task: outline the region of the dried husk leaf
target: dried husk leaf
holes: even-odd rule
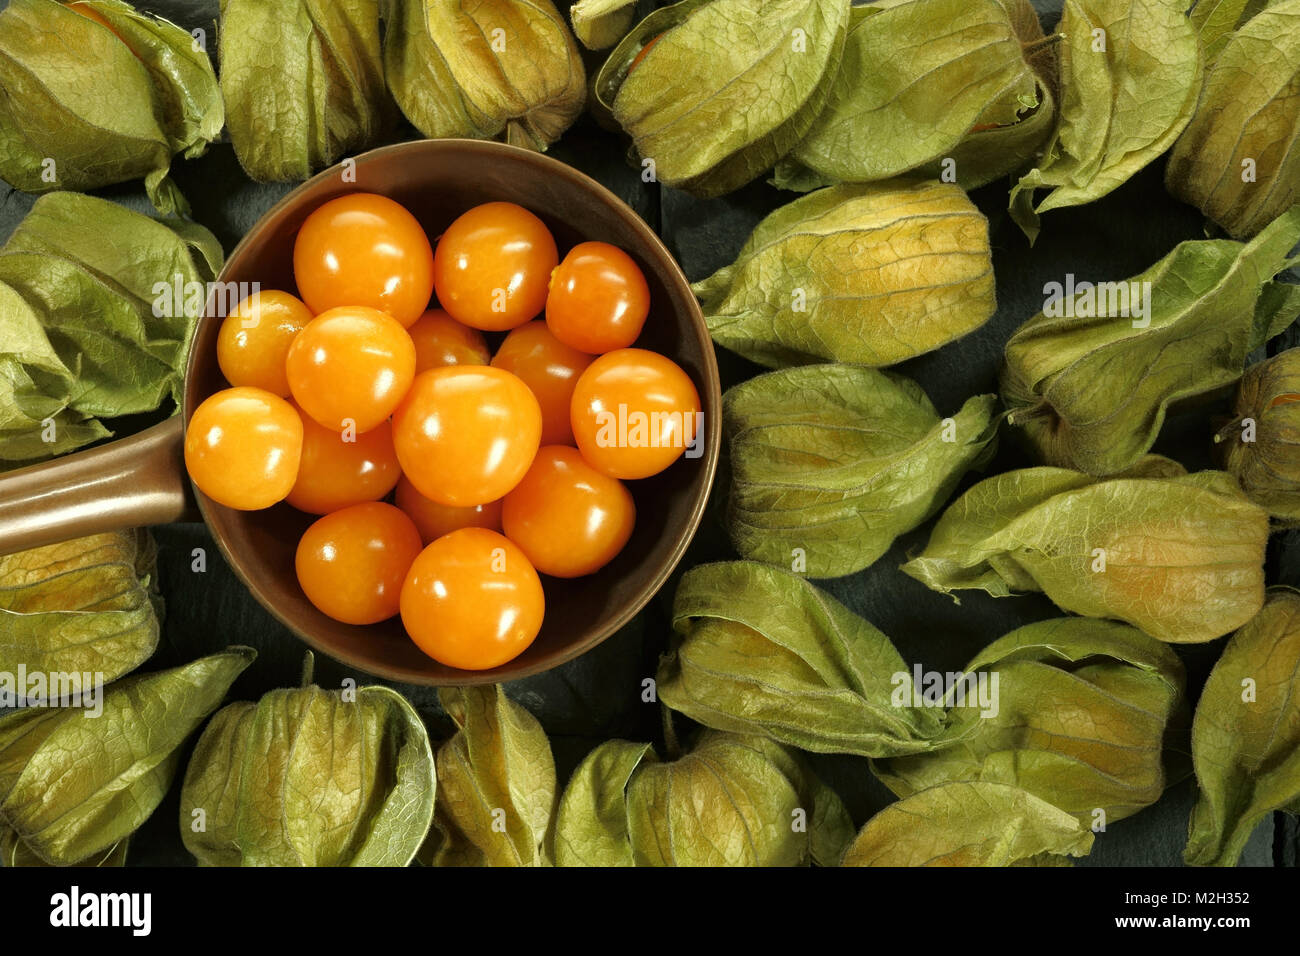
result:
[[[352,151],[374,145],[396,117],[385,83],[380,41],[380,0],[283,0],[274,4],[257,0],[221,0],[221,89],[225,99],[230,137],[241,165],[251,178],[261,182],[303,180]]]
[[[441,866],[547,866],[553,863],[551,840],[557,788],[554,763],[548,739],[540,724],[525,708],[507,698],[499,685],[441,689],[438,697],[459,730],[437,750],[439,796],[434,826],[418,857],[423,864]]]
[[[0,468],[52,457],[111,434],[97,419],[154,410],[169,394],[179,405],[183,372],[196,322],[204,307],[205,284],[220,270],[223,250],[209,230],[182,219],[155,220],[109,201],[66,191],[40,197],[0,251]],[[173,289],[197,290],[173,302]],[[54,419],[52,435],[44,419]]]
[[[1247,369],[1238,387],[1235,409],[1236,420],[1223,428],[1216,436],[1226,469],[1235,476],[1248,496],[1275,517],[1300,521],[1300,349],[1290,349]]]
[[[143,177],[150,200],[163,214],[188,213],[188,204],[168,175],[172,155],[199,156],[219,136],[224,120],[223,103],[211,63],[187,31],[167,21],[140,13],[118,0],[85,0],[77,6],[89,15],[54,0],[13,0],[0,14],[0,158],[0,178],[23,191],[86,190]]]
[[[1014,785],[1079,818],[1086,827],[1122,819],[1157,801],[1166,783],[1163,753],[1167,728],[1182,702],[1184,676],[1182,663],[1168,646],[1125,624],[1088,618],[1066,617],[1033,623],[1013,631],[989,645],[962,670],[964,674],[981,675],[992,690],[993,706],[985,712],[966,686],[955,683],[946,697],[951,745],[934,752],[873,763],[874,772],[901,798],[951,781],[981,781]]]
[[[854,6],[843,57],[824,109],[798,146],[776,168],[775,185],[801,189],[837,182],[865,182],[890,178],[919,168],[938,176],[943,159],[952,161],[946,170],[965,188],[980,186],[1027,164],[1051,132],[1055,111],[1051,74],[1055,56],[1046,45],[1026,51],[1023,46],[1044,40],[1038,18],[1026,0],[909,0],[884,7]]]
[[[714,342],[771,368],[829,360],[884,367],[932,350],[980,328],[995,312],[994,284],[987,221],[956,184],[906,179],[867,184],[834,186],[808,194],[776,210],[760,223],[733,262],[692,287],[702,304]]]
[[[866,823],[843,857],[841,866],[974,866],[1053,865],[1051,858],[1087,856],[1093,844],[1093,834],[1067,813],[1018,788],[997,783],[977,782],[955,782],[924,790],[885,808]]]
[[[101,17],[144,65],[152,78],[157,114],[173,151],[189,159],[203,155],[210,144],[219,138],[225,123],[224,106],[219,85],[206,50],[190,33],[167,20],[139,12],[121,0],[77,0],[79,8],[91,11]],[[147,187],[161,178],[163,173],[154,173],[152,179],[146,179]]]
[[[395,99],[408,120],[428,137],[502,138],[515,145],[544,151],[580,116],[586,97],[586,77],[578,47],[564,19],[548,0],[387,0],[388,34],[385,39],[385,71]]]
[[[181,795],[180,824],[185,845],[202,866],[406,866],[414,857],[428,831],[434,811],[435,767],[427,732],[413,708],[400,694],[384,686],[361,687],[347,693],[308,686],[269,692],[256,703],[239,702],[226,707],[212,719],[198,743],[187,769]]]
[[[789,750],[765,738],[704,731],[691,751],[674,760],[660,762],[650,745],[615,739],[598,746],[577,768],[562,797],[555,836],[558,866],[782,866],[834,864],[854,830],[838,796],[816,778]]]
[[[941,507],[967,469],[984,467],[996,449],[996,396],[973,396],[951,419],[941,419],[920,387],[904,377],[865,367],[841,364],[804,366],[764,374],[730,389],[723,400],[724,429],[729,446],[732,478],[726,520],[733,544],[742,557],[788,567],[794,554],[802,557],[806,573],[815,579],[842,576],[865,568],[886,552],[898,535],[915,528]]]
[[[880,757],[927,751],[943,728],[934,708],[894,705],[892,675],[909,670],[886,635],[800,576],[756,562],[736,561],[702,565],[683,575],[674,602],[673,623],[681,644],[661,661],[656,682],[661,702],[701,723],[718,730],[761,735],[806,751]]]
[[[27,708],[0,718],[0,825],[13,831],[31,853],[52,865],[71,865],[103,854],[134,832],[162,801],[178,768],[182,745],[220,703],[232,683],[256,656],[252,648],[236,646],[177,668],[126,678],[102,689],[102,714],[92,718],[81,708]]]
[[[957,181],[968,189],[989,183],[1019,172],[1044,153],[1046,144],[1057,122],[1059,93],[1059,34],[1045,37],[1036,11],[1028,0],[998,0],[1008,12],[1014,31],[1022,46],[1023,55],[1038,81],[1035,102],[1009,123],[1003,101],[992,104],[949,154],[956,169]],[[920,169],[929,175],[940,176],[945,172],[943,158]]]
[[[575,36],[588,50],[599,50],[609,48],[619,42],[632,26],[635,20],[636,0],[579,0],[570,7],[570,16]]]
[[[1235,238],[1250,238],[1300,200],[1300,0],[1270,4],[1227,38],[1207,76],[1205,86],[1193,117],[1175,145],[1166,169],[1166,186],[1174,196],[1193,205]]]
[[[1231,475],[1213,470],[1181,475],[1178,464],[1151,456],[1132,474],[1102,479],[1066,469],[1042,467],[1011,471],[981,482],[959,497],[937,521],[925,550],[901,569],[941,593],[976,587],[998,598],[1025,591],[1042,591],[1062,609],[1086,616],[1119,619],[1160,640],[1175,643],[1208,641],[1234,630],[1255,615],[1264,600],[1263,560],[1268,534],[1268,515],[1247,498]]]
[[[1269,5],[1269,0],[1196,0],[1188,15],[1200,38],[1206,70],[1212,67],[1236,28]]]
[[[1049,210],[1088,203],[1114,190],[1171,146],[1188,122],[1195,107],[1202,80],[1202,64],[1196,31],[1186,16],[1184,0],[1065,0],[1061,21],[1054,31],[1066,38],[1059,46],[1061,94],[1058,123],[1038,167],[1024,175],[1010,193],[1011,215],[1032,242],[1039,230],[1039,216]],[[1035,204],[1035,193],[1039,188],[1051,191]]]
[[[1188,864],[1234,866],[1255,827],[1274,811],[1300,812],[1300,619],[1300,592],[1287,588],[1273,588],[1261,612],[1230,639],[1202,690],[1192,725],[1192,756],[1201,793],[1189,820],[1189,839],[1183,855]]]
[[[129,530],[73,539],[65,542],[0,556],[0,672],[14,675],[21,668],[31,672],[95,675],[106,684],[135,669],[152,655],[159,641],[158,591],[154,581],[156,550],[147,530]]]
[[[801,768],[784,748],[768,739],[705,731],[689,753],[672,762],[643,763],[627,784],[627,819],[633,856],[639,866],[796,866],[812,861],[812,821],[818,818],[817,808],[807,805],[808,786]],[[839,801],[829,789],[822,787],[817,792],[823,801]],[[841,806],[829,815],[840,822],[848,819]],[[851,833],[851,825],[843,835],[845,842]]]
[[[4,327],[5,347],[0,354],[0,471],[16,466],[17,462],[34,461],[77,448],[108,436],[112,433],[95,418],[77,412],[68,407],[75,382],[74,372],[65,366],[48,339],[37,314],[17,292],[0,282],[0,325]],[[43,443],[41,431],[48,423],[53,425],[56,442]]]
[[[1073,315],[1060,306],[1055,317],[1041,312],[1018,329],[1008,341],[1001,385],[1010,419],[1044,462],[1102,475],[1118,473],[1132,466],[1153,446],[1170,406],[1206,396],[1240,378],[1249,352],[1287,327],[1300,312],[1300,286],[1274,281],[1276,275],[1300,260],[1288,257],[1300,236],[1299,206],[1278,219],[1252,241],[1206,240],[1184,242],[1146,271],[1124,282],[1097,285],[1094,296],[1106,307],[1084,310],[1086,291],[1077,296]],[[1132,304],[1135,284],[1147,313],[1138,318]]]
[[[705,197],[722,195],[758,177],[800,141],[823,106],[842,54],[850,10],[849,0],[684,0],[655,11],[634,27],[610,55],[595,80],[596,96],[633,140],[634,151],[644,162],[652,160],[657,181]]]
[[[636,865],[629,834],[626,804],[626,790],[629,781],[643,761],[657,761],[651,744],[620,740],[611,740],[597,746],[575,770],[562,795],[557,814],[555,843],[556,865],[563,866],[631,867]]]
[[[30,850],[12,830],[0,826],[0,868],[9,867],[47,867],[51,866]],[[106,850],[71,866],[83,868],[120,867],[125,865],[127,855],[129,840],[125,839]]]

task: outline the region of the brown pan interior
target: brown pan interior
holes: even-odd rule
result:
[[[267,213],[232,252],[218,281],[260,283],[262,288],[293,291],[292,254],[294,238],[303,221],[320,203],[352,191],[377,192],[401,202],[418,218],[433,241],[456,216],[479,203],[498,200],[516,202],[538,215],[551,228],[561,252],[584,240],[602,240],[621,247],[637,261],[649,282],[652,306],[644,331],[636,345],[668,355],[691,375],[700,393],[705,423],[701,457],[680,460],[658,476],[629,483],[639,517],[632,538],[617,559],[593,576],[565,581],[543,576],[546,601],[545,621],[537,640],[518,658],[492,670],[475,672],[446,667],[424,655],[406,636],[398,619],[363,627],[338,623],[315,609],[300,591],[293,568],[298,538],[314,518],[283,504],[263,511],[241,512],[221,506],[195,490],[202,512],[224,556],[258,600],[298,636],[318,651],[366,672],[395,681],[428,685],[483,683],[513,679],[546,670],[589,650],[628,622],[660,588],[681,557],[701,519],[716,467],[720,441],[720,387],[715,357],[700,310],[681,271],[651,229],[625,204],[590,178],[555,160],[502,144],[467,140],[425,140],[381,148],[355,158],[355,181],[344,181],[344,166],[332,167],[293,191]],[[183,413],[186,424],[199,402],[227,385],[216,363],[216,339],[222,317],[210,313],[199,324],[187,374]]]

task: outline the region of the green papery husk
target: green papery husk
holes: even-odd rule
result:
[[[586,99],[586,76],[577,44],[564,19],[549,0],[384,0],[388,29],[385,39],[384,69],[394,96],[406,118],[428,137],[503,138],[508,143],[543,151],[579,117]]]
[[[1060,60],[1060,94],[1058,120],[1038,166],[1024,175],[1010,192],[1010,212],[1032,243],[1038,234],[1040,215],[1051,210],[1088,203],[1113,191],[1170,147],[1191,118],[1202,83],[1202,60],[1196,31],[1187,17],[1185,0],[1065,0],[1062,17],[1054,32],[1065,36],[1058,48]],[[1035,204],[1035,193],[1042,188],[1050,191]]]
[[[202,866],[405,866],[413,859],[429,828],[434,811],[435,772],[433,755],[425,727],[407,700],[392,689],[379,685],[332,692],[306,684],[302,688],[271,691],[256,702],[233,703],[216,714],[200,738],[187,769],[181,794],[180,825],[185,845]]]
[[[1192,811],[1184,860],[1191,865],[1235,866],[1254,828],[1276,810],[1300,813],[1300,672],[1300,592],[1287,588],[1271,588],[1262,611],[1230,638],[1203,688],[1192,723],[1192,754],[1200,795]]]
[[[386,87],[380,41],[380,0],[280,0],[274,4],[256,0],[221,0],[221,89],[225,99],[230,138],[245,173],[258,182],[303,180],[351,152],[375,145],[393,124],[397,114]]]
[[[1248,368],[1239,384],[1235,407],[1235,420],[1222,428],[1215,436],[1225,469],[1235,476],[1248,496],[1275,517],[1289,521],[1300,521],[1300,349],[1290,349]]]
[[[1275,220],[1249,244],[1226,239],[1185,241],[1149,269],[1123,282],[1098,284],[1091,294],[1084,289],[1072,303],[1057,295],[1052,316],[1042,311],[1019,328],[1008,341],[1000,385],[1010,418],[1039,457],[1047,463],[1103,475],[1119,473],[1132,466],[1151,448],[1171,407],[1203,400],[1240,379],[1249,353],[1290,325],[1300,311],[1300,286],[1275,280],[1277,275],[1300,260],[1289,255],[1300,238],[1300,206]]]
[[[1052,866],[1069,865],[1069,858],[1087,856],[1093,844],[1093,834],[1069,814],[1016,787],[990,782],[953,782],[923,790],[885,808],[868,821],[844,854],[841,866]]]
[[[686,0],[657,10],[635,26],[610,54],[594,82],[596,97],[632,139],[635,156],[644,164],[652,161],[656,181],[704,197],[717,196],[738,188],[761,175],[803,138],[825,102],[843,51],[850,10],[849,0]]]
[[[114,0],[84,0],[78,7],[102,19],[102,23],[56,0],[13,0],[0,15],[0,148],[0,178],[26,192],[91,189],[144,177],[149,198],[162,214],[187,214],[190,207],[168,175],[171,158],[178,153],[190,158],[201,155],[220,134],[224,121],[223,100],[207,53],[185,29]]]
[[[939,519],[923,552],[902,566],[904,572],[943,593],[974,588],[998,597],[1039,590],[1064,610],[1087,616],[1122,620],[1160,640],[1175,643],[1210,641],[1239,627],[1259,610],[1264,598],[1263,564],[1269,529],[1267,514],[1245,496],[1231,475],[1214,470],[1188,474],[1175,462],[1151,455],[1128,474],[1102,479],[1066,469],[1042,467],[1011,471],[980,482],[957,499]]]
[[[587,49],[596,50],[612,47],[622,39],[634,24],[636,0],[577,0],[570,9],[570,16],[575,35]]]
[[[220,704],[234,681],[257,656],[252,648],[236,646],[177,668],[125,678],[101,689],[96,717],[93,707],[31,707],[0,717],[0,830],[10,831],[32,855],[51,865],[70,865],[105,855],[143,824],[166,795],[178,768],[184,742]]]
[[[766,738],[705,730],[687,754],[661,762],[650,745],[614,739],[598,746],[577,768],[561,799],[556,830],[556,860],[560,866],[762,866],[833,865],[853,833],[852,823],[838,796],[815,776],[792,751]]]
[[[958,185],[904,178],[878,183],[832,186],[801,197],[771,213],[755,229],[734,262],[691,287],[700,300],[714,342],[760,364],[774,368],[830,360],[885,367],[942,346],[981,327],[993,315],[996,306],[987,221]]]
[[[935,708],[898,704],[892,698],[896,675],[909,670],[887,636],[801,576],[756,562],[736,561],[701,565],[684,574],[674,600],[673,627],[681,637],[677,647],[660,661],[657,680],[658,696],[669,707],[713,729],[763,736],[807,751],[881,757],[928,751],[942,731],[942,718]]]
[[[1016,786],[1077,817],[1084,826],[1094,830],[1139,811],[1158,800],[1166,785],[1165,747],[1172,720],[1181,713],[1186,731],[1183,664],[1169,647],[1126,624],[1089,618],[1067,617],[1028,624],[993,642],[965,666],[944,694],[951,744],[934,752],[872,763],[877,776],[900,798],[952,781],[982,781]]]
[[[53,866],[28,848],[12,830],[0,826],[0,868],[9,867],[36,867],[43,868]],[[125,866],[130,839],[124,839],[110,848],[69,866],[81,868],[118,867]]]
[[[909,0],[888,6],[854,6],[841,64],[824,109],[797,147],[777,165],[773,181],[778,187],[804,190],[837,182],[870,182],[917,170],[972,189],[1026,166],[1050,134],[1055,117],[1055,53],[1027,0]]]
[[[1211,68],[1235,29],[1270,4],[1270,0],[1196,0],[1189,12],[1189,17],[1199,36],[1207,70]]]
[[[527,709],[506,697],[499,684],[442,689],[438,697],[458,729],[437,751],[439,797],[433,827],[418,855],[421,863],[432,866],[548,866],[553,864],[553,828],[557,788],[555,766],[548,738],[538,721]]]
[[[768,373],[731,388],[723,398],[724,431],[730,448],[731,482],[726,523],[734,546],[742,557],[785,566],[800,558],[805,572],[815,578],[839,577],[865,568],[886,552],[897,536],[918,526],[942,506],[967,470],[985,466],[995,451],[998,419],[995,395],[974,396],[951,418],[941,419],[920,387],[902,376],[854,365],[809,365]]]
[[[168,396],[179,406],[183,375],[196,322],[203,311],[208,283],[221,268],[222,249],[214,235],[200,225],[182,219],[155,220],[105,200],[73,193],[54,193],[40,198],[0,250],[0,469],[56,456],[111,434],[99,419],[155,410]]]
[[[47,674],[96,674],[108,683],[135,669],[152,655],[159,642],[161,601],[156,584],[156,547],[148,532],[142,529],[100,534],[0,556],[0,674],[16,674],[20,668]]]
[[[1224,35],[1195,112],[1174,147],[1166,169],[1166,187],[1176,197],[1195,206],[1233,237],[1244,239],[1255,235],[1300,199],[1300,0],[1269,4],[1233,33]]]

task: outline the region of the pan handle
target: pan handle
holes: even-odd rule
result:
[[[132,436],[47,462],[0,474],[0,555],[103,532],[200,518],[183,463],[183,427],[180,415],[175,415]]]

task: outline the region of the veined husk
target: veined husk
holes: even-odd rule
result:
[[[582,112],[586,96],[586,79],[581,57],[569,28],[550,0],[385,0],[388,32],[385,40],[384,69],[394,96],[406,118],[428,137],[502,138],[513,144],[541,151],[558,138]]]
[[[1249,243],[1226,240],[1186,241],[1137,277],[1094,289],[1094,300],[1106,308],[1090,308],[1090,315],[1037,314],[1008,340],[1001,384],[1010,419],[1044,462],[1100,475],[1113,474],[1129,468],[1152,447],[1171,405],[1201,398],[1238,380],[1251,351],[1286,328],[1300,312],[1300,286],[1275,281],[1273,277],[1298,261],[1288,255],[1300,237],[1300,206],[1281,216]],[[1147,314],[1138,317],[1132,306],[1134,287]],[[1080,294],[1074,311],[1081,314],[1087,292]]]
[[[1233,33],[1227,34],[1207,77],[1195,114],[1175,145],[1166,169],[1166,186],[1174,196],[1193,205],[1236,238],[1250,238],[1300,199],[1300,0],[1271,3]]]
[[[607,49],[618,43],[634,24],[636,0],[577,0],[570,9],[570,16],[575,35],[586,48],[593,50]]]
[[[803,139],[777,166],[774,183],[784,188],[805,189],[836,182],[864,182],[885,179],[917,169],[973,189],[1023,167],[1031,160],[1051,132],[1055,116],[1055,55],[1028,0],[910,0],[885,6],[854,6],[841,63],[825,107]]]
[[[940,508],[967,470],[985,466],[997,447],[996,395],[972,396],[952,418],[941,419],[920,386],[905,377],[861,366],[838,364],[801,366],[760,375],[729,390],[723,400],[724,429],[730,451],[731,481],[726,524],[740,556],[788,567],[796,562],[813,578],[839,577],[866,568],[886,552],[898,535],[915,528]]]
[[[188,204],[168,175],[172,156],[198,157],[220,134],[225,119],[221,94],[207,54],[186,30],[162,19],[140,13],[120,0],[83,0],[79,7],[100,18],[101,23],[55,0],[12,0],[0,14],[0,178],[23,191],[86,190],[143,177],[150,201],[164,214],[187,213]]]
[[[1195,107],[1202,80],[1202,60],[1195,28],[1186,16],[1186,0],[1065,0],[1061,19],[1054,32],[1065,38],[1058,48],[1060,60],[1060,102],[1058,120],[1038,166],[1024,175],[1010,192],[1010,213],[1032,242],[1039,231],[1039,215],[1050,210],[1088,203],[1111,192],[1168,149],[1185,127]],[[1051,190],[1035,205],[1036,190]]]
[[[308,655],[303,688],[271,691],[256,702],[235,702],[215,714],[199,740],[187,768],[181,794],[180,825],[184,844],[202,866],[406,866],[414,857],[432,821],[435,795],[435,771],[432,750],[422,721],[405,698],[388,687],[372,686],[331,692],[309,684],[312,658]]]
[[[903,178],[876,183],[833,186],[810,193],[774,211],[759,223],[734,262],[691,287],[701,302],[714,341],[762,365],[774,367],[830,361],[885,367],[934,349],[976,330],[994,314],[996,302],[987,221],[957,184]]]
[[[1264,608],[1229,640],[1203,688],[1192,723],[1192,756],[1199,787],[1199,798],[1191,813],[1184,857],[1188,864],[1234,866],[1255,827],[1276,810],[1300,813],[1300,671],[1300,592],[1287,588],[1271,588]]]
[[[439,796],[432,827],[417,857],[422,864],[433,866],[537,867],[553,865],[552,830],[556,804],[556,771],[549,741],[538,720],[525,708],[507,697],[499,684],[440,689],[439,699],[458,730],[437,749]]]
[[[579,766],[561,796],[555,843],[558,866],[761,866],[834,865],[854,830],[839,797],[800,762],[793,752],[765,738],[705,730],[690,751],[674,760],[661,761],[649,744],[614,739],[598,746]]]
[[[1184,672],[1180,659],[1168,646],[1123,623],[1080,617],[1066,617],[1028,624],[986,646],[961,672],[983,681],[992,703],[973,697],[974,686],[955,682],[944,697],[949,724],[945,737],[953,742],[934,752],[874,762],[875,774],[901,798],[951,781],[979,781],[1014,785],[1077,817],[1086,828],[1119,820],[1155,803],[1165,788],[1164,745],[1169,721],[1183,706]]]
[[[28,848],[12,830],[0,826],[0,867],[48,867],[53,866]],[[69,865],[80,868],[121,867],[125,865],[130,839],[124,839],[117,844],[86,859]]]
[[[250,177],[261,182],[302,180],[350,152],[374,145],[396,117],[385,83],[380,44],[380,0],[221,0],[221,89],[225,99],[230,138],[241,164]]]
[[[31,707],[0,717],[0,830],[12,831],[28,852],[48,864],[71,865],[107,854],[138,828],[162,801],[178,768],[183,744],[222,700],[233,682],[257,656],[252,648],[236,646],[173,669],[125,678],[102,689],[99,716],[77,707]]]
[[[1235,475],[1248,496],[1275,517],[1300,521],[1300,349],[1290,349],[1247,369],[1238,387],[1235,409],[1236,419],[1216,435],[1225,469]]]
[[[939,519],[923,552],[902,566],[902,571],[943,593],[975,587],[999,598],[1026,591],[1041,591],[1064,610],[1087,616],[1123,620],[1155,638],[1172,643],[1204,642],[1226,634],[1252,618],[1264,601],[1263,559],[1268,535],[1268,514],[1247,498],[1231,475],[1214,470],[1188,474],[1176,462],[1151,455],[1128,474],[1102,479],[1067,469],[1040,467],[1011,471],[980,482],[957,499]]]
[[[169,395],[179,404],[183,373],[194,329],[203,309],[208,283],[220,269],[223,254],[218,240],[205,227],[179,217],[158,221],[106,200],[67,191],[41,196],[0,250],[0,455],[0,469],[61,454],[111,434],[99,419],[154,410]]]
[[[1069,858],[1087,856],[1094,840],[1092,832],[1067,813],[1016,787],[986,782],[953,782],[924,790],[888,806],[870,819],[847,849],[840,865],[865,867],[930,866],[1069,866]]]
[[[1206,69],[1212,66],[1233,32],[1243,23],[1270,4],[1270,0],[1196,0],[1189,12],[1189,17],[1200,38]]]
[[[684,0],[657,10],[633,28],[610,55],[595,80],[596,96],[633,140],[634,151],[644,164],[652,160],[656,180],[699,196],[717,196],[737,188],[759,176],[800,141],[823,106],[840,61],[849,18],[849,0]]]
[[[159,597],[156,582],[156,546],[146,529],[99,534],[0,556],[0,672],[15,674],[21,666],[29,672],[97,674],[108,683],[135,669],[152,655],[159,641]]]
[[[807,751],[881,757],[929,751],[944,727],[939,709],[894,701],[895,677],[909,669],[885,634],[798,574],[748,560],[700,565],[683,575],[674,600],[673,625],[681,640],[661,661],[656,679],[660,701],[712,729],[763,736]]]

